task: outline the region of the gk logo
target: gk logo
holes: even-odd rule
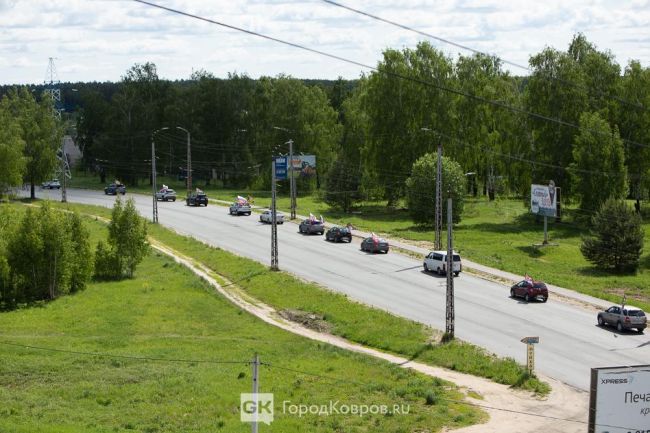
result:
[[[274,397],[272,393],[257,393],[259,394],[242,393],[240,396],[240,420],[243,422],[253,422],[258,421],[270,425],[274,418]]]

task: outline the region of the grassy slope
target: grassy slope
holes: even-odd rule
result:
[[[457,341],[449,344],[430,344],[436,336],[432,329],[421,324],[351,301],[345,296],[302,281],[284,272],[270,272],[267,267],[252,260],[237,256],[220,249],[210,247],[193,239],[179,235],[160,226],[150,225],[150,234],[164,243],[208,266],[217,273],[236,283],[248,293],[279,310],[292,309],[316,313],[324,316],[327,322],[333,326],[332,332],[348,339],[380,349],[397,353],[428,363],[492,379],[500,383],[514,385],[543,394],[549,391],[548,385],[535,378],[528,378],[523,367],[513,360],[494,357],[478,347]],[[105,208],[72,204],[68,207],[94,214],[108,216],[110,211]]]
[[[256,351],[264,362],[356,382],[340,382],[268,367],[261,368],[261,391],[276,393],[276,421],[263,431],[288,432],[372,431],[391,432],[439,430],[442,425],[460,426],[479,421],[483,414],[468,406],[446,402],[461,395],[446,382],[424,377],[385,363],[306,340],[269,326],[241,311],[210,291],[203,282],[169,259],[154,254],[145,260],[132,281],[92,283],[86,291],[45,305],[0,314],[0,340],[30,345],[79,351],[192,360],[249,360]],[[216,364],[196,362],[158,362],[41,351],[0,345],[0,431],[5,432],[191,432],[239,432],[250,428],[239,422],[239,392],[251,392],[250,366],[241,364]],[[306,404],[328,404],[330,399],[359,404],[411,404],[411,414],[404,416],[370,415],[362,418],[353,416],[305,417],[277,414],[283,400]],[[92,223],[95,238],[106,229],[98,223]],[[432,405],[425,404],[427,395],[438,403]]]

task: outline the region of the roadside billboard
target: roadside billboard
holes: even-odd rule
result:
[[[591,378],[589,412],[589,433],[615,433],[646,432],[650,431],[650,364],[640,366],[596,368],[591,368]]]
[[[308,178],[312,177],[316,175],[316,159],[315,155],[293,155],[293,163],[294,177],[304,177]]]
[[[549,185],[541,185],[531,184],[531,213],[542,216],[555,217],[557,214],[557,199],[556,188],[553,184]]]

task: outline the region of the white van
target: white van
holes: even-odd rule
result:
[[[432,251],[424,258],[423,267],[425,272],[437,272],[439,275],[446,274],[447,251]],[[453,272],[457,277],[462,270],[462,264],[460,255],[454,252],[452,257],[453,263]]]

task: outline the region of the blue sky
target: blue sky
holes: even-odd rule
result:
[[[245,73],[252,77],[284,73],[299,78],[357,78],[363,72],[362,68],[156,9],[128,0],[0,0],[0,84],[21,83],[42,83],[45,79],[49,56],[55,58],[58,79],[62,81],[118,81],[133,63],[155,62],[160,77],[170,79],[189,78],[193,70],[203,69],[223,78],[230,72]],[[575,32],[581,32],[600,49],[610,49],[623,68],[631,58],[640,60],[643,66],[650,66],[650,0],[549,0],[543,1],[485,0],[339,0],[345,4],[494,55],[525,66],[530,56],[549,46],[565,50]],[[151,0],[156,3],[301,44],[367,64],[376,65],[384,48],[414,47],[422,36],[353,13],[316,0]],[[469,53],[432,39],[433,45],[452,56]],[[509,68],[513,73],[522,74],[526,71]]]

